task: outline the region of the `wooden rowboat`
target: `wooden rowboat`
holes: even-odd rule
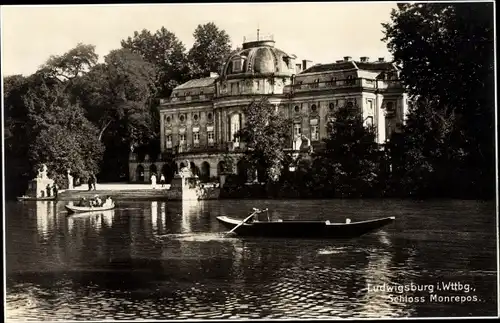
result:
[[[56,199],[56,196],[43,197],[25,196],[20,196],[16,198],[18,199],[16,200],[21,201],[51,201]]]
[[[115,204],[107,205],[109,206],[95,207],[78,206],[70,205],[65,205],[66,209],[71,213],[89,213],[105,211],[110,210],[115,208]]]
[[[220,216],[216,219],[223,225],[239,236],[250,236],[283,238],[334,239],[347,239],[357,237],[377,230],[393,222],[396,217],[388,217],[370,220],[356,222],[342,223],[332,223],[328,221],[281,220],[275,221],[255,221],[243,223],[241,219],[236,219],[225,216]]]

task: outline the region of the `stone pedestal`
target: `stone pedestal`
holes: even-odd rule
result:
[[[28,189],[25,195],[30,197],[34,197],[41,198],[52,196],[54,194],[53,189],[54,184],[54,180],[47,177],[47,167],[43,164],[39,171],[38,176],[29,182]]]
[[[200,181],[198,176],[193,175],[189,168],[185,167],[177,174],[175,174],[172,180],[170,188],[167,192],[169,200],[199,200],[198,191],[200,185]]]

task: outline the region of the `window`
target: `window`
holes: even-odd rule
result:
[[[334,103],[330,103],[329,106],[329,110],[332,111],[334,110]]]
[[[166,117],[166,122],[170,124],[171,120],[170,116]]]
[[[212,113],[208,113],[207,118],[209,118],[207,119],[211,121],[213,117]]]
[[[199,115],[195,114],[194,113],[193,118],[196,122],[198,120],[198,116]]]
[[[207,134],[208,140],[208,144],[209,146],[213,146],[214,144],[214,133],[213,131],[209,131]]]
[[[346,105],[346,107],[350,109],[353,108],[353,102],[352,101],[348,101]]]
[[[234,142],[239,142],[239,138],[236,135],[240,129],[240,115],[236,113],[232,115],[230,119],[230,132],[231,130],[230,136],[230,140]]]
[[[312,141],[318,141],[319,139],[319,132],[318,119],[316,118],[312,119],[310,119],[310,136]]]
[[[297,136],[301,135],[301,124],[299,123],[294,123],[294,135]]]
[[[311,107],[311,112],[313,112],[313,113],[317,111],[317,107],[314,103]]]
[[[313,141],[317,141],[319,140],[319,136],[318,125],[312,125],[311,128],[311,140]]]
[[[237,73],[242,71],[242,60],[239,58],[238,58],[232,61],[232,69],[233,73]]]
[[[184,145],[186,142],[186,135],[184,134],[180,134],[179,137],[179,143],[180,145]]]
[[[200,136],[198,131],[194,132],[193,133],[193,144],[196,146],[200,145],[199,144],[199,140]]]
[[[373,100],[368,100],[368,114],[373,114],[373,108],[374,110],[373,104]]]
[[[257,91],[258,90],[260,90],[260,82],[259,81],[255,81]]]
[[[299,112],[300,108],[299,106],[295,106],[294,108],[295,112]]]
[[[181,122],[184,122],[185,118],[184,115],[181,115],[179,118]]]
[[[165,138],[165,146],[167,149],[171,149],[172,147],[172,137],[171,135],[167,135]]]

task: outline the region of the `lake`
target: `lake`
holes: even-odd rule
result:
[[[7,280],[6,319],[12,320],[197,319],[311,319],[493,316],[497,315],[497,276],[496,219],[494,202],[448,200],[444,201],[376,200],[222,200],[193,202],[135,201],[121,201],[115,210],[84,216],[68,216],[63,202],[7,202],[5,220],[6,266]],[[269,239],[228,237],[215,217],[225,215],[243,219],[253,207],[269,208],[272,218],[293,219],[316,219],[345,222],[346,217],[355,221],[396,215],[396,222],[377,232],[346,241]]]

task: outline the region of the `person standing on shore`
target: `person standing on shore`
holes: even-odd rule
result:
[[[156,179],[157,181],[156,176],[154,173],[151,175],[151,179],[152,187],[154,190],[156,187]]]
[[[93,190],[96,190],[96,187],[97,179],[95,175],[96,174],[92,174],[92,180],[93,186]]]
[[[92,190],[92,185],[93,187],[92,179],[93,181],[92,175],[89,175],[87,183],[88,183],[88,189],[89,191]]]
[[[165,178],[163,173],[162,172],[160,179],[161,187],[164,187],[165,182]]]

